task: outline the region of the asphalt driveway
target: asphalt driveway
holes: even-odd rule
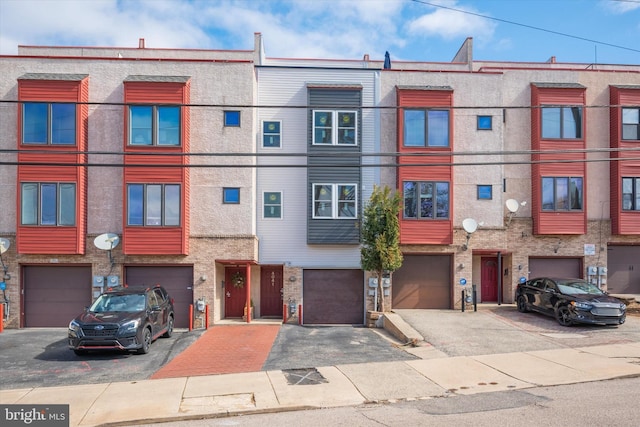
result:
[[[437,350],[428,357],[451,357],[580,347],[633,342],[640,342],[640,317],[628,316],[625,324],[617,327],[585,326],[561,327],[554,319],[534,313],[519,313],[514,305],[483,305],[477,311],[429,310],[395,310],[399,315],[425,338],[425,346]],[[141,380],[147,379],[196,342],[206,330],[176,330],[171,338],[156,340],[147,355],[113,352],[93,353],[79,358],[66,346],[66,328],[38,328],[21,330],[9,329],[0,334],[0,389],[12,389]],[[345,326],[302,326],[287,324],[281,326],[261,370],[286,370],[359,363],[411,360],[418,358],[401,346],[384,330]]]
[[[13,389],[102,383],[116,381],[133,381],[146,379],[162,366],[194,342],[200,335],[202,331],[175,330],[172,338],[160,338],[153,343],[149,354],[143,355],[121,352],[91,352],[84,356],[77,356],[67,347],[67,328],[30,328],[28,329],[5,329],[0,335],[0,390]]]
[[[393,310],[424,337],[425,341],[448,357],[504,353],[590,346],[632,342],[640,342],[640,317],[628,315],[625,324],[618,326],[576,325],[569,327],[560,326],[555,319],[536,313],[520,313],[513,304],[479,305],[478,311],[430,310]]]
[[[383,330],[370,329],[363,327],[341,326],[301,326],[286,324],[281,327],[262,370],[277,370],[296,369],[345,364],[391,361],[411,360],[417,358],[399,347],[390,335]]]

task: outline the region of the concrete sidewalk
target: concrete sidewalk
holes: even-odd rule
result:
[[[102,384],[0,391],[0,401],[4,404],[70,404],[70,426],[130,425],[150,422],[226,416],[230,415],[295,410],[309,408],[352,406],[368,402],[426,398],[456,394],[470,394],[583,382],[634,376],[640,376],[640,342],[626,344],[463,357],[440,357],[405,361],[340,365],[288,371],[267,371],[232,374],[199,376]],[[415,348],[418,355],[422,350],[429,354],[429,346]]]

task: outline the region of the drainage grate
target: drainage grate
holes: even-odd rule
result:
[[[328,380],[321,375],[316,368],[305,368],[303,369],[290,369],[282,371],[286,378],[289,385],[315,385],[317,384],[328,383]]]

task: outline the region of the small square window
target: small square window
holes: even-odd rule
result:
[[[223,188],[223,203],[226,204],[239,204],[240,202],[240,189],[238,188]]]
[[[240,111],[224,111],[224,126],[227,127],[240,127]]]
[[[492,198],[492,186],[490,185],[478,185],[477,188],[477,199],[482,200],[491,200]]]
[[[491,130],[492,128],[492,116],[484,116],[481,115],[477,116],[477,129],[480,130]]]

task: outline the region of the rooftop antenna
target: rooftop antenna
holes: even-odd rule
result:
[[[525,206],[527,202],[525,201],[524,201],[520,203],[515,199],[508,199],[505,203],[507,208],[509,212],[509,219],[507,224],[507,228],[509,226],[513,216],[515,215],[518,210],[520,206]]]
[[[477,221],[472,218],[467,218],[463,220],[462,225],[463,229],[467,232],[465,244],[461,248],[466,251],[468,249],[468,245],[472,234],[477,230],[478,225]]]
[[[98,236],[94,239],[94,244],[98,249],[108,251],[108,258],[112,268],[115,264],[112,255],[112,251],[119,243],[120,239],[118,235],[113,233],[105,233]]]

